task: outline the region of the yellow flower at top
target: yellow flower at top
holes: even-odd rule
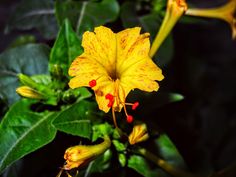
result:
[[[74,77],[70,80],[69,85],[72,89],[75,88],[84,86],[91,87],[94,91],[99,108],[105,112],[108,112],[112,108],[113,116],[115,111],[120,111],[124,107],[127,118],[132,119],[127,113],[125,105],[131,105],[135,108],[138,103],[132,104],[125,101],[127,96],[131,90],[138,88],[139,90],[150,92],[158,90],[159,86],[156,81],[161,81],[164,77],[161,70],[152,60],[149,56],[150,44],[149,37],[149,33],[140,34],[141,28],[137,27],[127,29],[117,33],[112,32],[112,30],[103,26],[95,28],[94,32],[90,32],[88,31],[83,34],[82,45],[84,49],[84,53],[77,57],[72,63],[69,69],[69,75]]]

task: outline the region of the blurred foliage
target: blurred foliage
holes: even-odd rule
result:
[[[129,125],[125,122],[123,113],[118,115],[118,121],[125,133],[122,137],[118,130],[114,128],[110,114],[105,114],[98,110],[94,96],[89,88],[81,88],[72,90],[68,86],[68,69],[72,61],[84,51],[81,45],[82,34],[87,30],[93,31],[94,27],[101,25],[109,26],[113,31],[136,26],[142,27],[142,31],[150,33],[151,41],[153,41],[160,27],[165,14],[166,0],[55,0],[23,0],[17,3],[6,24],[4,32],[9,34],[20,33],[0,55],[0,104],[1,108],[0,117],[2,118],[0,126],[0,173],[5,177],[26,176],[55,176],[64,162],[63,153],[67,147],[77,144],[98,144],[105,135],[109,135],[112,140],[111,148],[84,167],[80,169],[78,175],[73,170],[69,173],[75,176],[120,176],[171,177],[169,173],[136,152],[142,146],[168,163],[181,170],[185,170],[208,177],[234,177],[236,172],[234,163],[236,146],[234,139],[236,134],[235,113],[235,91],[236,87],[234,66],[236,67],[235,42],[230,41],[229,30],[218,21],[182,16],[173,33],[168,36],[153,59],[163,70],[165,78],[158,93],[145,93],[135,90],[128,96],[127,100],[132,102],[139,101],[141,106],[134,113],[135,119],[134,124]],[[151,137],[147,141],[131,147],[127,140],[127,136],[131,131],[133,125],[145,121]],[[28,86],[44,96],[39,100],[20,98],[15,91],[20,86]],[[199,2],[193,0],[189,3],[197,6]]]

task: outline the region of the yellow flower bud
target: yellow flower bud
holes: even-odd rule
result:
[[[222,6],[214,8],[201,9],[195,8],[190,8],[186,11],[186,15],[197,16],[201,17],[214,18],[220,19],[226,21],[231,26],[232,32],[232,38],[235,39],[236,37],[236,19],[234,15],[235,15],[236,9],[236,0],[228,0],[230,1]]]
[[[79,145],[71,147],[67,149],[64,155],[64,159],[66,160],[66,165],[64,165],[63,169],[66,170],[68,170],[79,167],[80,166],[85,165],[92,160],[103,153],[110,147],[111,143],[109,137],[106,137],[102,143],[95,145]]]
[[[22,96],[27,98],[38,99],[43,99],[43,95],[36,90],[33,89],[33,88],[26,86],[20,86],[22,87],[18,87],[16,90],[17,93]]]
[[[136,125],[134,126],[132,131],[130,135],[129,136],[129,143],[132,145],[140,142],[145,141],[149,138],[149,136],[147,132],[147,129],[146,124],[138,124],[140,125]]]
[[[168,0],[167,4],[167,8],[165,16],[160,28],[156,36],[152,45],[149,53],[150,57],[153,57],[161,45],[162,43],[166,38],[178,20],[185,12],[187,9],[188,8],[186,3],[185,0]]]

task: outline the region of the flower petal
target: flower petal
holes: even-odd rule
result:
[[[94,32],[85,32],[83,35],[82,45],[84,49],[84,53],[95,60],[103,66],[107,71],[110,75],[113,75],[115,70],[116,56],[116,36],[110,29],[103,26],[101,26],[95,28]]]
[[[149,33],[145,33],[140,35],[140,28],[138,27],[134,27],[136,28],[132,28],[124,30],[118,33],[117,34],[117,69],[118,71],[121,76],[122,72],[131,66],[135,63],[144,58],[148,57],[150,46],[149,35],[150,37]]]
[[[72,76],[77,76],[70,80],[69,85],[71,88],[75,88],[83,86],[89,86],[89,82],[92,80],[97,80],[102,77],[105,77],[107,80],[109,77],[104,67],[102,67],[99,63],[94,60],[87,57],[86,55],[82,54],[74,60],[69,69],[69,75]]]
[[[150,92],[153,91],[157,91],[159,87],[159,86],[155,80],[161,81],[164,77],[160,68],[156,66],[154,62],[149,58],[146,58],[136,63],[129,68],[125,70],[122,74],[121,78],[121,82],[125,85],[130,89],[132,89],[137,88],[141,90]]]
[[[100,110],[102,110],[107,113],[110,109],[110,107],[108,107],[109,101],[110,100],[106,99],[106,95],[109,94],[110,94],[114,95],[115,89],[115,83],[112,81],[108,81],[106,82],[102,82],[102,85],[99,85],[95,91],[96,100],[98,104]]]

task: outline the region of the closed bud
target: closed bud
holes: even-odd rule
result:
[[[132,146],[133,145],[140,142],[145,141],[149,138],[149,136],[147,132],[147,128],[146,124],[138,124],[140,125],[136,125],[134,126],[132,131],[131,134],[130,133],[128,140],[129,138],[129,142]]]
[[[28,76],[24,74],[18,74],[18,77],[21,83],[24,85],[34,88],[36,88],[38,84]]]
[[[79,167],[83,165],[85,165],[95,158],[103,153],[110,147],[111,143],[109,137],[106,137],[102,143],[95,145],[79,145],[71,147],[67,149],[64,155],[64,159],[66,160],[66,164],[64,165],[63,169],[68,170]]]
[[[19,95],[27,98],[38,99],[42,99],[44,98],[43,95],[36,90],[30,87],[26,86],[20,86],[22,87],[18,87],[16,90],[16,91]]]

